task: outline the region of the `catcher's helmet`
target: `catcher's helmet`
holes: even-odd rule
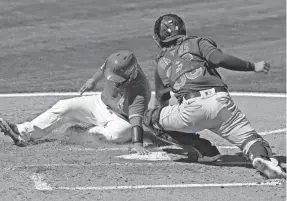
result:
[[[174,14],[167,14],[158,18],[155,23],[154,28],[154,38],[157,44],[161,46],[162,47],[164,43],[167,43],[179,38],[186,36],[186,29],[184,21],[178,16]]]
[[[109,56],[106,61],[105,66],[106,70],[105,71],[105,76],[107,79],[112,81],[116,83],[122,83],[128,80],[134,76],[136,74],[137,70],[137,66],[138,64],[135,55],[131,52],[127,50],[123,50],[114,53]]]

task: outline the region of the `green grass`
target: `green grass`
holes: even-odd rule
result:
[[[147,0],[143,1],[113,0],[48,0],[44,1],[34,0],[1,0],[0,8],[0,93],[54,91],[77,91],[104,61],[109,54],[119,49],[130,49],[135,53],[145,72],[153,83],[152,72],[155,65],[154,59],[158,53],[158,49],[152,38],[152,30],[154,21],[161,15],[167,13],[178,13],[186,22],[190,35],[209,37],[216,41],[223,51],[247,60],[254,61],[266,60],[272,64],[272,69],[269,75],[249,73],[242,73],[220,70],[223,78],[229,86],[231,91],[253,91],[286,92],[286,52],[285,48],[286,38],[286,20],[285,2],[281,0],[270,1],[266,0],[238,0],[234,1],[226,0]],[[99,83],[97,91],[103,86]]]

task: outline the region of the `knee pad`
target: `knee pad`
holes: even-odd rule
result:
[[[156,131],[157,129],[164,130],[160,127],[159,122],[160,116],[161,111],[163,107],[157,107],[155,108],[146,110],[144,114],[144,125],[151,129],[151,130]],[[155,125],[159,126],[159,128],[155,128],[154,125]]]

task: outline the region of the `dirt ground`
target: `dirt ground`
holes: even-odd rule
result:
[[[0,169],[0,188],[1,200],[5,201],[12,200],[101,200],[137,200],[142,201],[151,199],[156,201],[167,200],[232,200],[237,201],[241,200],[280,201],[286,200],[286,186],[284,181],[264,179],[260,174],[253,169],[249,163],[242,158],[240,151],[227,142],[211,133],[203,132],[202,136],[206,137],[219,146],[220,150],[224,155],[218,163],[210,164],[198,164],[187,160],[186,156],[176,154],[179,149],[163,149],[168,152],[169,160],[157,161],[128,160],[115,157],[129,154],[129,144],[116,145],[108,143],[103,143],[94,137],[84,133],[66,132],[67,124],[45,138],[39,144],[23,148],[14,146],[8,137],[0,135]],[[287,99],[279,98],[233,97],[256,128],[270,143],[277,158],[286,166],[286,135],[285,114],[282,106]],[[63,97],[31,97],[29,98],[1,98],[0,112],[9,120],[20,122],[33,117]],[[151,146],[151,152],[159,152],[158,148]]]

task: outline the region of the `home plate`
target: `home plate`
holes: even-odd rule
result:
[[[147,155],[141,155],[137,153],[130,154],[118,156],[115,157],[125,159],[132,160],[138,160],[155,161],[170,161],[171,159],[166,152],[151,152]]]

